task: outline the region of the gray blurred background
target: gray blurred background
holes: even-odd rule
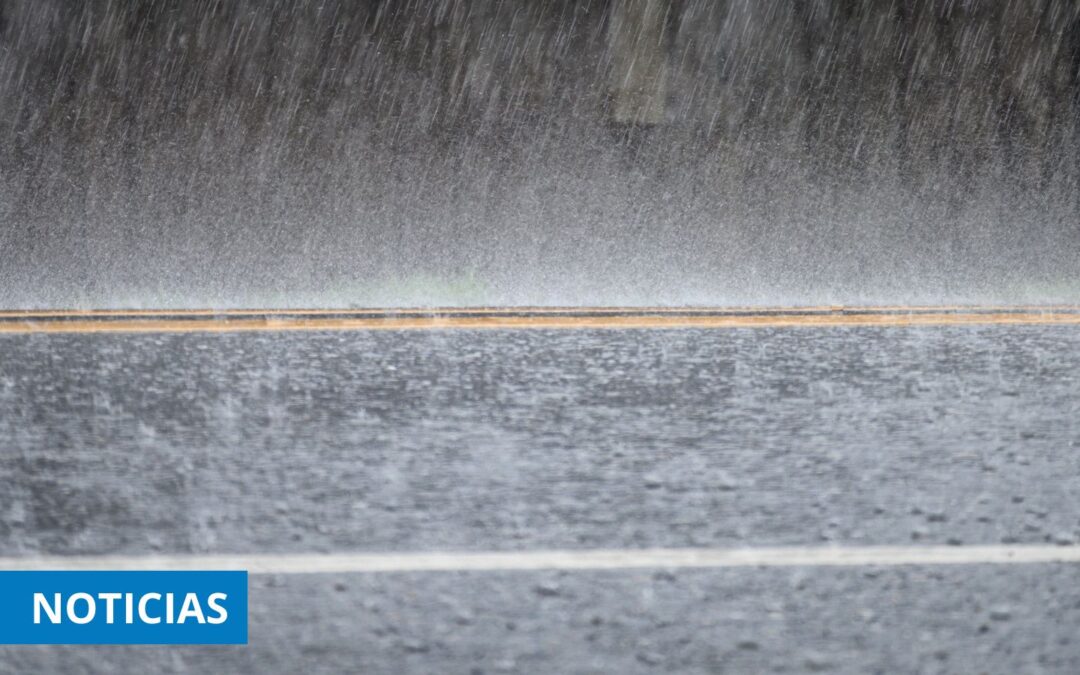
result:
[[[0,306],[334,306],[464,304],[772,304],[906,302],[1066,302],[1080,300],[1080,4],[1070,0],[608,0],[397,0],[0,0]]]

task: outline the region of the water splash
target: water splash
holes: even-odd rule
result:
[[[662,34],[656,40],[620,39],[611,22],[619,2],[414,1],[380,2],[29,0],[3,0],[0,63],[0,305],[8,307],[303,306],[486,304],[766,304],[1080,301],[1080,81],[1080,9],[1066,1],[979,3],[913,0],[903,2],[622,0],[664,7]],[[619,116],[618,69],[629,61],[618,50],[656,43],[663,75],[663,119]]]

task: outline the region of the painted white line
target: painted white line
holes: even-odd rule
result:
[[[1050,563],[1080,563],[1080,547],[991,545],[987,546],[776,547],[762,548],[567,550],[505,552],[355,553],[253,554],[220,554],[200,555],[0,557],[0,570],[246,570],[254,574],[305,574],[562,570],[616,570],[650,568],[716,568],[820,566],[840,567],[863,566],[1027,564]]]

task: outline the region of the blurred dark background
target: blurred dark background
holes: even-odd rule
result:
[[[0,0],[0,306],[531,303],[638,303],[1058,301],[1080,300],[1080,4],[1067,0],[606,0],[519,2],[507,0],[268,0]]]

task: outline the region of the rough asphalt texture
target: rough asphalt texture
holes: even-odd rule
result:
[[[833,328],[637,331],[506,331],[4,336],[0,345],[0,555],[176,552],[393,551],[851,544],[1080,543],[1080,332],[1074,326],[910,328]],[[273,576],[252,577],[251,646],[239,648],[0,647],[0,672],[436,672],[457,673],[814,672],[1080,673],[1080,566],[1068,565],[959,567]]]

